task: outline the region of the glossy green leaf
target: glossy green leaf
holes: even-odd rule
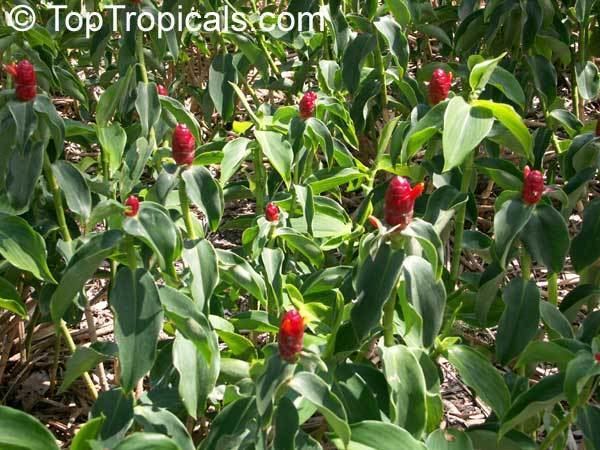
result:
[[[509,253],[514,242],[528,222],[534,210],[518,198],[506,200],[494,216],[494,233],[495,235],[493,249],[497,259],[502,267],[506,266]]]
[[[226,250],[216,249],[219,266],[219,274],[222,279],[241,288],[246,290],[262,303],[266,301],[266,287],[263,279],[252,267],[247,261],[234,253]]]
[[[429,435],[426,441],[427,450],[474,450],[471,440],[467,434],[462,431],[454,429],[440,430],[435,431]]]
[[[576,64],[576,74],[577,86],[579,89],[580,95],[586,100],[592,100],[596,98],[600,89],[600,74],[597,66],[591,61],[587,61],[584,65]]]
[[[448,348],[448,358],[451,364],[456,368],[462,379],[469,387],[473,388],[479,397],[494,410],[499,417],[503,417],[508,409],[510,402],[510,393],[500,373],[492,365],[492,364],[479,353],[469,347],[462,345],[456,345]]]
[[[90,415],[95,418],[100,417],[106,418],[102,424],[99,438],[102,440],[102,445],[111,447],[121,441],[127,431],[133,422],[134,399],[132,393],[125,394],[121,388],[114,388],[109,391],[104,392],[100,392],[98,398],[91,408]]]
[[[230,83],[237,83],[237,74],[233,59],[233,55],[229,53],[216,55],[211,64],[209,69],[208,90],[211,98],[218,112],[222,117],[224,121],[228,121],[232,118],[234,110],[234,99],[235,95]]]
[[[102,148],[102,152],[106,152],[109,168],[109,172],[111,176],[116,172],[120,165],[127,141],[127,136],[125,131],[117,121],[107,126],[98,126],[97,133],[99,142]]]
[[[498,89],[510,100],[522,108],[524,108],[526,100],[522,87],[514,75],[510,72],[498,65],[494,70],[488,82],[491,85]]]
[[[102,262],[114,253],[123,236],[121,232],[117,230],[110,230],[103,233],[95,234],[82,246],[81,246],[71,258],[67,267],[61,278],[58,286],[51,297],[50,304],[51,315],[54,322],[58,323],[62,318],[74,301],[76,296],[86,283],[94,274]]]
[[[463,98],[458,96],[449,101],[444,117],[443,143],[444,165],[444,172],[460,165],[471,151],[487,136],[491,129],[493,124],[493,115],[485,108],[472,106],[465,102]]]
[[[26,306],[16,289],[14,285],[4,278],[0,277],[0,309],[5,309],[25,319],[27,318],[27,311]]]
[[[155,450],[180,450],[180,447],[173,440],[166,436],[161,434],[143,432],[145,433],[135,433],[129,436],[113,449],[116,450],[146,450],[150,449]]]
[[[219,281],[218,272],[217,256],[215,250],[212,245],[208,240],[201,240],[193,244],[186,244],[183,251],[183,259],[187,267],[189,267],[192,274],[192,282],[190,287],[192,296],[199,306],[200,310],[204,310],[208,304],[213,292]]]
[[[228,142],[223,148],[223,152],[224,156],[221,165],[221,172],[220,181],[222,186],[224,186],[239,168],[244,160],[250,153],[248,146],[251,141],[245,137],[241,137]]]
[[[343,446],[343,442],[334,440],[338,449],[369,450],[426,450],[427,448],[423,443],[415,439],[405,430],[393,424],[377,421],[364,421],[350,426],[351,436],[351,441],[348,447]]]
[[[504,57],[506,54],[505,52],[496,58],[487,60],[480,62],[473,66],[469,76],[469,84],[473,92],[482,92],[490,79],[498,64]]]
[[[119,348],[119,357],[121,372],[121,385],[126,392],[131,391],[137,383],[152,367],[156,354],[156,348],[163,318],[163,312],[159,298],[158,290],[151,274],[143,269],[138,269],[133,272],[126,266],[122,266],[117,273],[110,294],[110,303],[115,315],[115,338]]]
[[[70,450],[93,450],[89,441],[95,440],[98,436],[105,420],[105,417],[100,416],[89,420],[79,428],[72,441]]]
[[[139,82],[137,88],[137,95],[135,103],[136,110],[139,116],[143,136],[148,136],[149,131],[156,123],[160,117],[161,111],[161,106],[155,83],[149,83]]]
[[[427,412],[426,407],[426,387],[424,374],[416,357],[409,348],[403,345],[395,345],[394,347],[383,347],[383,369],[391,394],[391,402],[393,409],[392,422],[410,433],[416,438],[420,438],[425,429]]]
[[[589,445],[589,450],[600,450],[600,435],[597,431],[600,426],[600,407],[593,405],[586,405],[577,411],[577,425],[581,430],[587,440],[586,449]]]
[[[0,215],[0,255],[10,263],[17,268],[31,272],[36,278],[54,283],[56,282],[48,267],[46,259],[47,258],[45,241],[26,221],[19,217],[14,216]]]
[[[263,152],[289,188],[291,181],[291,169],[293,157],[293,152],[290,143],[281,134],[270,131],[263,131],[255,130],[254,134]]]
[[[216,231],[223,214],[224,204],[223,192],[220,184],[215,180],[210,172],[207,168],[200,166],[193,166],[182,172],[182,176],[185,182],[187,193],[190,199],[204,214],[207,218],[210,225],[211,230]]]
[[[72,164],[66,161],[61,160],[54,163],[52,167],[53,172],[65,197],[68,208],[80,216],[83,221],[86,221],[90,214],[92,205],[90,189],[85,179],[78,169]]]
[[[564,390],[567,399],[571,407],[576,407],[579,403],[579,398],[586,384],[595,377],[600,374],[600,365],[595,360],[594,356],[590,352],[582,351],[577,354],[575,358],[569,362],[565,373]],[[588,400],[585,397],[583,401]]]
[[[21,411],[5,406],[0,406],[0,447],[10,450],[57,450],[59,449],[53,436],[37,419]]]
[[[557,364],[560,368],[565,368],[569,361],[574,358],[575,354],[573,352],[557,343],[541,341],[531,341],[523,351],[515,365],[515,367],[525,367],[530,364],[535,363],[537,364],[541,362]]]
[[[59,390],[59,394],[65,392],[73,382],[83,374],[91,370],[106,359],[106,355],[91,347],[78,347],[68,360],[66,365],[66,369],[63,377],[63,381]]]
[[[600,199],[595,199],[585,208],[581,230],[578,235],[574,237],[571,247],[571,257],[575,270],[579,273],[596,262],[600,257],[600,235],[597,231],[600,227]]]
[[[180,421],[178,417],[168,410],[162,408],[158,408],[148,405],[139,405],[134,408],[134,419],[144,428],[144,432],[159,433],[169,436],[178,446],[179,450],[194,450],[195,447],[189,434],[184,424]]]
[[[197,143],[202,142],[200,132],[200,126],[194,115],[190,112],[179,102],[171,97],[161,96],[159,98],[162,109],[168,112],[174,119],[170,125],[174,128],[179,123],[185,124],[192,133]]]

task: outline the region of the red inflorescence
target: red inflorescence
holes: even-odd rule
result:
[[[443,69],[439,68],[433,72],[432,77],[430,81],[429,88],[429,99],[431,104],[435,105],[441,102],[446,99],[450,90],[453,76],[451,72],[445,72]]]
[[[385,195],[385,220],[389,226],[398,226],[402,229],[406,228],[412,220],[413,216],[415,200],[421,195],[424,189],[423,183],[418,183],[413,187],[411,187],[409,180],[400,176],[396,176],[391,181]]]
[[[307,91],[303,96],[299,104],[299,110],[301,118],[307,119],[313,116],[317,100],[317,94],[311,91]]]
[[[169,94],[168,90],[165,86],[161,84],[157,84],[156,86],[157,92],[159,95],[164,96],[168,96]]]
[[[600,352],[599,352],[595,354],[595,359],[598,364],[600,364]]]
[[[5,70],[12,76],[15,82],[15,89],[17,98],[21,101],[29,101],[36,97],[37,87],[36,73],[33,65],[27,60],[23,60],[16,64],[12,64],[5,66]]]
[[[531,205],[538,203],[540,200],[544,191],[544,181],[543,174],[538,170],[531,170],[528,165],[524,169],[524,182],[522,196],[524,202]]]
[[[178,124],[174,131],[172,138],[172,154],[174,159],[178,165],[187,165],[192,164],[195,156],[195,138],[189,129],[184,124]]]
[[[282,318],[279,330],[278,339],[279,351],[281,358],[289,362],[294,362],[298,353],[302,350],[304,331],[304,320],[297,310],[293,309],[285,313]]]
[[[266,205],[265,210],[265,215],[267,220],[271,222],[275,222],[279,220],[279,216],[280,212],[278,206],[271,202]]]
[[[140,205],[140,201],[139,200],[136,196],[133,195],[128,197],[125,203],[127,207],[127,208],[124,213],[126,217],[132,217],[136,216],[139,210]]]

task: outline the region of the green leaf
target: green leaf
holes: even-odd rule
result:
[[[506,266],[508,256],[513,243],[525,226],[531,216],[533,209],[525,204],[519,197],[514,199],[510,199],[502,203],[500,210],[494,215],[494,230],[495,236],[493,249],[497,259],[502,267]]]
[[[170,125],[174,128],[178,122],[179,123],[185,124],[192,133],[197,143],[202,142],[200,131],[200,126],[194,115],[190,112],[179,102],[171,97],[165,96],[160,96],[159,98],[161,106],[167,112],[172,115],[174,119]]]
[[[62,384],[59,390],[59,393],[64,393],[75,380],[85,373],[91,370],[107,358],[106,355],[91,347],[78,347],[67,362]]]
[[[223,148],[223,152],[224,156],[221,163],[221,171],[220,182],[222,186],[225,186],[227,182],[237,171],[246,157],[250,154],[248,147],[251,141],[245,137],[241,137],[228,142]]]
[[[426,444],[428,450],[474,450],[474,448],[470,438],[465,432],[454,429],[449,429],[443,430],[439,429],[430,434],[427,439]]]
[[[111,120],[120,104],[126,98],[126,94],[131,80],[134,75],[135,71],[133,67],[130,67],[127,71],[126,75],[115,83],[109,86],[106,90],[100,97],[96,110],[96,124],[101,127],[107,126],[109,121]]]
[[[540,293],[534,281],[525,281],[521,278],[515,278],[504,288],[503,297],[506,307],[499,321],[496,344],[496,354],[499,361],[505,364],[521,353],[538,332],[540,316]]]
[[[567,400],[572,407],[576,407],[580,401],[580,396],[587,383],[593,378],[600,374],[600,365],[596,363],[594,356],[589,351],[582,351],[577,354],[575,358],[569,362],[565,373],[564,390]],[[581,400],[588,400],[586,398]]]
[[[59,450],[55,440],[51,433],[35,418],[21,411],[4,406],[0,406],[0,447],[10,450]]]
[[[498,103],[488,100],[477,100],[473,102],[473,106],[480,106],[490,111],[494,116],[517,140],[520,144],[521,148],[517,149],[512,149],[524,156],[530,161],[534,161],[533,148],[533,142],[532,137],[522,119],[512,106],[502,103]]]
[[[212,230],[216,231],[222,216],[224,209],[224,203],[223,192],[220,184],[215,180],[210,172],[207,168],[200,166],[192,166],[183,171],[182,176],[185,182],[187,194],[192,202],[199,207],[207,218]]]
[[[422,369],[415,355],[405,345],[396,345],[392,347],[384,347],[382,351],[383,369],[391,394],[391,402],[393,409],[392,422],[410,433],[416,438],[420,438],[425,430],[427,413],[426,402],[426,383]]]
[[[513,74],[500,66],[497,66],[493,72],[488,82],[490,84],[501,91],[507,98],[522,108],[525,108],[526,99],[521,85]]]
[[[14,285],[4,278],[0,277],[0,307],[17,315],[24,319],[27,319],[27,311],[26,306],[16,289]]]
[[[405,430],[393,424],[379,421],[364,421],[350,426],[351,436],[351,441],[348,447],[338,440],[334,441],[338,449],[373,450],[426,450],[427,448],[423,443],[418,441],[414,438]]]
[[[575,270],[580,273],[593,264],[600,258],[600,233],[596,230],[600,230],[600,199],[596,199],[586,206],[583,216],[583,224],[579,233],[573,240],[571,246],[571,257]]]
[[[442,127],[444,116],[448,106],[448,102],[441,102],[431,108],[420,120],[411,122],[411,126],[402,142],[402,146],[400,152],[400,162],[404,164],[416,153],[422,148],[424,144],[432,138]],[[392,157],[396,156],[392,147]]]
[[[468,386],[474,389],[477,394],[484,402],[490,406],[499,417],[503,417],[510,405],[510,393],[500,373],[493,367],[491,363],[475,350],[463,345],[456,345],[448,348],[448,359],[452,365],[456,368],[462,379]]]
[[[256,403],[258,412],[262,417],[271,412],[274,401],[278,395],[279,388],[284,389],[294,374],[295,364],[291,364],[285,361],[276,353],[266,360],[264,371],[256,383]]]
[[[111,447],[121,441],[127,431],[133,422],[134,398],[131,393],[125,394],[121,388],[114,388],[109,391],[101,392],[98,398],[92,407],[90,413],[92,417],[101,417],[106,418],[102,425],[99,437],[103,440],[102,445]]]
[[[187,338],[177,331],[173,347],[173,364],[180,376],[178,391],[189,415],[195,418],[202,416],[205,411],[207,398],[214,388],[220,369],[220,357],[217,336],[208,329],[202,330],[207,338],[208,347],[210,350],[209,354],[198,350],[199,346],[202,342],[196,342]]]
[[[332,190],[342,185],[367,176],[356,168],[333,167],[333,168],[316,171],[305,180],[306,184],[310,185],[315,195]]]
[[[99,202],[92,210],[87,222],[86,227],[87,230],[93,229],[95,225],[106,219],[116,218],[114,217],[123,215],[126,210],[126,206],[123,204],[112,199],[107,199]]]
[[[600,89],[600,75],[597,67],[592,61],[587,61],[583,67],[580,63],[576,64],[576,74],[577,86],[579,89],[580,95],[586,100],[590,101],[596,98]]]
[[[536,416],[542,411],[551,407],[565,398],[563,391],[564,374],[555,374],[543,378],[535,385],[521,394],[516,398],[503,418],[500,430],[500,437],[504,436],[508,431],[523,423],[532,417]]]
[[[394,250],[386,241],[379,239],[372,245],[365,260],[359,265],[354,281],[354,285],[357,298],[351,312],[351,321],[356,334],[359,339],[366,337],[379,323],[384,305],[396,291],[396,287],[401,272],[404,256],[403,252]]]
[[[52,167],[53,172],[56,177],[62,192],[64,193],[67,205],[71,210],[80,216],[83,221],[86,221],[90,214],[92,205],[90,189],[85,179],[78,169],[72,164],[66,161],[61,160],[54,163]]]
[[[538,364],[541,362],[550,363],[556,363],[562,370],[575,357],[574,353],[567,348],[554,342],[540,341],[532,341],[527,346],[520,356],[514,367],[525,367],[528,365],[533,363]],[[547,304],[553,306],[546,302],[542,302],[541,305]]]
[[[178,446],[178,450],[194,450],[195,446],[184,424],[180,421],[178,417],[168,410],[148,405],[139,405],[134,408],[134,418],[144,429],[145,433],[151,432],[163,434],[169,436]]]
[[[577,417],[577,425],[581,430],[586,438],[589,442],[589,450],[600,450],[600,434],[598,430],[600,426],[600,407],[593,405],[586,405],[579,409],[578,408]],[[588,444],[586,444],[586,448],[588,448]]]
[[[437,281],[441,278],[443,269],[444,253],[442,240],[432,224],[423,220],[417,218],[412,221],[406,229],[402,230],[402,235],[409,236],[417,241],[421,247],[426,258],[429,262]]]
[[[192,282],[190,288],[192,296],[197,303],[201,311],[205,310],[209,304],[211,296],[219,281],[218,272],[217,256],[215,250],[212,245],[208,240],[200,240],[192,246],[192,244],[186,245],[183,251],[183,259],[187,267],[189,267],[192,274]]]
[[[575,5],[575,16],[580,24],[588,24],[590,19],[591,12],[593,7],[597,0],[576,0]]]
[[[170,217],[167,211],[160,205],[156,203],[148,201],[141,202],[139,211],[136,216],[126,218],[122,225],[125,232],[140,239],[153,250],[158,259],[161,269],[167,273],[171,273],[174,261],[178,258],[181,252],[181,240],[179,232]]]
[[[117,121],[107,126],[98,126],[97,129],[98,140],[102,148],[102,152],[106,152],[108,156],[109,173],[111,177],[118,169],[120,165],[127,141],[127,136],[125,131]]]
[[[254,133],[263,152],[275,169],[280,175],[289,189],[291,181],[291,168],[293,157],[293,152],[290,143],[286,140],[284,136],[278,133],[270,131],[263,131],[255,130]]]
[[[258,430],[254,423],[258,413],[256,407],[256,402],[254,397],[245,397],[237,400],[224,407],[212,422],[209,434],[202,442],[197,450],[211,450],[221,448],[232,449],[233,444],[239,446],[243,440],[247,437],[249,432],[255,434]],[[250,425],[250,430],[247,426]]]
[[[569,321],[560,311],[556,306],[543,300],[540,304],[540,314],[543,321],[549,329],[557,333],[562,337],[567,338],[574,338],[573,330]]]
[[[209,73],[208,88],[210,96],[218,112],[225,122],[230,121],[233,115],[234,109],[234,92],[230,83],[237,83],[237,72],[233,60],[233,56],[229,53],[216,55],[210,66]]]
[[[365,59],[376,47],[376,37],[369,33],[360,33],[351,41],[343,55],[342,66],[342,78],[345,85],[351,93],[355,93],[359,86],[361,70]]]
[[[274,444],[274,448],[280,450],[296,450],[295,441],[299,424],[299,418],[297,409],[291,400],[284,396],[279,402],[275,415],[274,422],[275,435]]]
[[[388,9],[396,20],[400,25],[404,26],[408,25],[411,21],[411,13],[408,5],[407,4],[406,0],[385,0],[385,3]]]
[[[465,102],[463,98],[458,96],[451,99],[447,106],[444,116],[443,145],[444,163],[444,172],[448,171],[460,165],[471,151],[486,137],[492,128],[493,122],[493,116],[487,109],[480,107],[474,107]]]
[[[52,319],[57,324],[62,318],[74,301],[76,296],[83,288],[85,284],[94,274],[102,262],[114,253],[123,236],[121,232],[117,230],[110,230],[105,232],[94,235],[82,246],[81,246],[71,258],[57,288],[52,295],[50,302],[50,308]]]
[[[247,261],[231,251],[216,249],[218,260],[220,277],[226,282],[240,287],[248,292],[262,303],[266,302],[266,287],[263,279],[252,267]]]
[[[170,438],[162,434],[143,432],[145,433],[138,432],[140,433],[135,433],[129,436],[113,449],[116,450],[146,450],[150,449],[155,450],[181,450],[179,446]]]
[[[497,67],[499,62],[503,59],[506,54],[506,52],[496,58],[483,61],[475,65],[472,69],[469,76],[469,83],[472,91],[478,93],[484,90],[493,73]]]
[[[569,248],[570,244],[568,228],[563,216],[550,205],[539,203],[533,210],[530,218],[523,230],[521,238],[527,249],[535,260],[547,267],[550,272],[558,273],[562,270]],[[552,241],[552,245],[547,244]]]
[[[117,273],[110,294],[110,303],[115,315],[115,339],[119,348],[119,357],[121,372],[121,385],[126,392],[131,391],[142,377],[152,368],[156,355],[156,348],[162,324],[163,314],[157,287],[151,274],[143,269],[138,269],[134,272],[126,266],[122,266]]]
[[[79,428],[72,441],[70,450],[93,450],[89,442],[94,440],[98,437],[106,417],[100,416],[89,420]]]
[[[398,62],[399,67],[405,71],[407,67],[409,58],[410,51],[407,39],[400,25],[391,16],[382,16],[373,22],[373,24],[377,30],[384,38],[392,55],[395,57]]]
[[[345,445],[348,445],[350,438],[350,429],[347,423],[347,418],[346,413],[341,402],[336,395],[331,392],[327,383],[315,374],[308,372],[300,372],[295,375],[289,383],[289,387],[302,396],[304,400],[312,404],[324,416],[332,430]]]
[[[415,310],[423,320],[422,328],[422,345],[427,348],[433,345],[442,325],[446,302],[446,293],[442,280],[436,280],[430,264],[422,258],[417,256],[408,256],[402,264],[403,277],[406,284],[407,297],[413,306]]]
[[[283,227],[277,229],[275,236],[279,237],[288,244],[289,248],[290,247],[304,256],[316,267],[321,267],[325,259],[325,255],[321,249],[313,240],[306,236],[299,233],[292,228]]]
[[[38,233],[34,231],[28,223],[20,217],[4,215],[0,215],[0,255],[10,263],[17,268],[31,272],[36,278],[54,283],[56,282],[48,267],[45,241]]]
[[[546,58],[540,55],[526,57],[527,59],[534,82],[534,84],[543,101],[545,108],[549,108],[556,98],[557,92],[557,74],[554,65]]]
[[[156,124],[160,117],[161,113],[161,106],[155,83],[149,83],[139,82],[137,88],[137,95],[135,103],[136,110],[139,116],[143,136],[148,136],[150,129]]]

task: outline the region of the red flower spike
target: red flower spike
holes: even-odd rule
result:
[[[5,66],[5,70],[14,78],[16,95],[17,99],[24,102],[32,100],[36,96],[37,90],[37,81],[34,66],[27,60],[22,60],[16,65],[13,64]]]
[[[278,207],[273,203],[271,202],[266,205],[265,209],[265,213],[266,219],[270,222],[275,222],[279,221],[279,217],[280,211]]]
[[[297,310],[293,309],[284,314],[281,321],[278,336],[279,353],[281,358],[289,362],[295,362],[297,355],[303,348],[304,325],[304,320]]]
[[[174,130],[172,138],[172,156],[178,165],[187,165],[192,164],[195,156],[195,147],[196,145],[194,136],[188,128],[184,124],[179,124]]]
[[[300,117],[303,119],[307,119],[313,116],[317,100],[317,93],[310,91],[305,93],[300,101],[299,106]]]
[[[391,181],[386,192],[384,209],[385,215],[385,221],[391,226],[398,226],[401,230],[406,228],[412,220],[413,216],[415,200],[423,193],[424,187],[424,183],[418,183],[413,187],[411,187],[409,180],[400,176],[396,176]]]
[[[596,363],[600,364],[600,352],[595,354],[595,359]]]
[[[133,195],[128,197],[125,203],[127,207],[127,208],[124,213],[126,217],[133,217],[137,215],[139,210],[140,205],[140,201],[139,200],[136,196]]]
[[[443,69],[439,68],[433,72],[432,77],[430,81],[429,88],[429,99],[431,104],[435,105],[446,99],[450,90],[453,76],[452,72],[445,72]]]
[[[164,96],[168,96],[169,94],[168,90],[164,85],[158,84],[157,83],[156,87],[158,95]]]
[[[544,181],[543,174],[538,170],[531,170],[529,166],[524,167],[524,182],[522,196],[524,202],[530,205],[537,204],[540,200],[544,191]]]

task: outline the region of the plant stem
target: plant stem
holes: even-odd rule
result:
[[[520,257],[521,275],[524,281],[528,281],[531,277],[531,270],[532,264],[531,257],[525,248],[526,247],[521,247],[520,252]]]
[[[381,48],[377,34],[379,33],[375,33],[376,39],[376,49],[374,54],[375,62],[375,67],[378,73],[382,83],[381,92],[382,109],[386,107],[388,102],[387,98],[387,94],[386,77]]]
[[[451,273],[450,280],[452,285],[456,285],[458,279],[460,267],[460,259],[462,252],[462,245],[466,212],[466,204],[460,205],[456,213],[453,252],[451,264]],[[461,182],[461,193],[468,194],[470,189],[471,181],[473,174],[473,161],[474,155],[472,151],[463,165],[463,174]]]
[[[184,179],[181,176],[179,183],[179,196],[181,209],[189,240],[193,240],[197,238],[194,228],[191,212]]]
[[[71,353],[74,353],[76,349],[76,346],[64,320],[61,319],[59,326],[62,333],[64,337],[68,348]],[[90,375],[85,371],[82,376],[87,387],[89,392],[95,401],[98,397],[98,393],[91,379]]]
[[[258,214],[263,213],[266,202],[266,179],[265,172],[263,164],[263,155],[262,150],[260,146],[256,146],[253,151],[254,166],[255,174],[255,193],[254,191],[256,202],[256,213]]]
[[[558,303],[558,273],[550,273],[547,280],[548,284],[548,301],[552,304],[556,306]]]
[[[384,306],[383,324],[384,334],[384,345],[389,348],[395,344],[394,331],[394,317],[396,298],[396,293],[394,292],[391,297]]]
[[[50,190],[52,194],[56,214],[62,238],[65,242],[70,242],[72,239],[67,225],[59,186],[53,172],[51,163],[47,153],[45,151],[44,156],[44,173]]]

